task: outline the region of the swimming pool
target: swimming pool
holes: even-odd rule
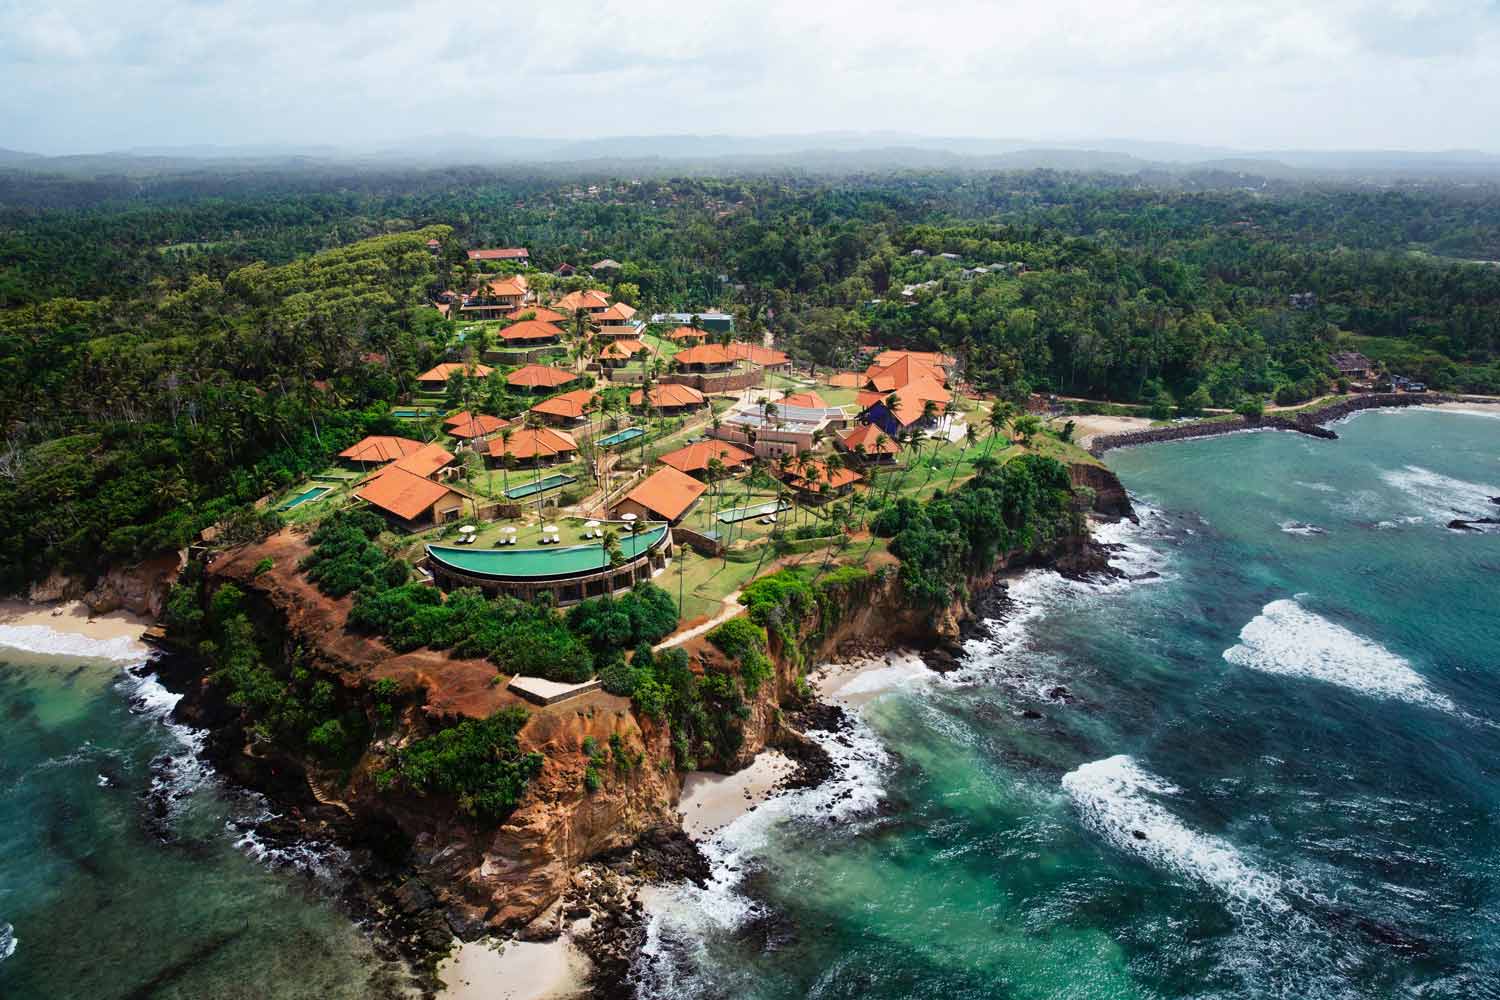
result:
[[[408,408],[397,408],[392,410],[392,415],[397,418],[402,419],[414,419],[434,415],[436,410],[428,408]]]
[[[279,508],[284,511],[290,510],[305,503],[316,501],[332,491],[333,487],[321,486],[314,486],[292,498]]]
[[[542,479],[505,490],[505,496],[510,499],[520,499],[532,496],[565,485],[577,482],[577,477],[564,474],[555,474]]]
[[[716,518],[721,522],[728,524],[763,516],[772,515],[790,509],[790,503],[784,500],[779,502],[773,501],[757,505],[735,508],[719,513]]]
[[[607,448],[612,447],[640,437],[646,433],[643,427],[628,427],[600,439],[597,445]]]

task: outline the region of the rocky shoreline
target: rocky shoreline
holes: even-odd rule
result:
[[[1193,422],[1148,430],[1095,437],[1089,450],[1096,458],[1113,449],[1162,442],[1195,439],[1256,430],[1285,430],[1329,440],[1337,439],[1337,433],[1322,425],[1364,410],[1382,408],[1398,408],[1468,402],[1468,397],[1432,393],[1419,395],[1390,393],[1372,393],[1345,398],[1315,410],[1299,414],[1292,418],[1271,414],[1258,418],[1238,416],[1223,420]]]

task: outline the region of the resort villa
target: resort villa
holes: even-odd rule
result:
[[[813,451],[824,434],[843,427],[847,418],[842,409],[835,407],[801,407],[775,401],[766,403],[751,400],[740,402],[722,416],[719,426],[710,432],[716,438],[753,449],[757,457],[776,457]]]
[[[514,390],[527,393],[545,393],[554,391],[575,381],[578,377],[575,373],[548,366],[536,364],[528,364],[512,372],[507,378],[507,384]]]
[[[937,421],[927,416],[929,409],[938,416],[945,413],[952,400],[951,393],[944,387],[947,377],[945,364],[952,361],[942,355],[902,351],[884,351],[864,373],[863,389],[857,395],[862,421],[877,425],[890,437],[932,427]]]
[[[729,344],[726,349],[730,357],[737,361],[747,361],[763,368],[774,369],[785,369],[789,364],[789,358],[783,351],[745,342],[737,341]]]
[[[419,451],[424,447],[424,443],[413,439],[391,436],[368,436],[339,453],[338,457],[346,462],[360,466],[389,463]]]
[[[506,347],[533,347],[559,343],[563,330],[549,322],[533,319],[518,321],[502,329],[499,334]]]
[[[702,478],[706,474],[711,461],[718,461],[728,472],[735,473],[745,471],[754,457],[751,453],[732,444],[717,440],[709,440],[695,443],[660,456],[659,462],[680,472]]]
[[[529,262],[529,254],[527,248],[496,248],[492,249],[475,249],[467,251],[467,256],[470,261],[479,262],[494,262],[507,261],[524,264]]]
[[[605,292],[591,289],[568,293],[552,304],[556,311],[571,314],[581,311],[588,313],[591,317],[605,312],[610,306],[609,296]]]
[[[1375,365],[1370,359],[1358,352],[1338,352],[1330,355],[1330,361],[1340,377],[1354,381],[1364,381],[1373,377],[1375,373]]]
[[[491,459],[498,462],[508,456],[519,465],[531,466],[569,460],[577,454],[578,446],[573,436],[565,431],[549,428],[520,428],[509,434],[491,438],[489,442],[489,452]]]
[[[619,368],[627,364],[642,352],[649,354],[651,350],[647,345],[638,339],[630,338],[618,338],[610,341],[603,349],[598,357],[599,364],[606,368]]]
[[[586,420],[588,409],[598,397],[591,389],[579,389],[552,397],[531,407],[529,412],[536,414],[545,422],[553,426],[574,427]]]
[[[483,282],[475,292],[465,297],[460,311],[492,316],[515,310],[523,305],[530,293],[528,283],[523,275],[514,275]]]
[[[486,378],[495,370],[484,364],[441,363],[418,376],[417,381],[424,391],[441,392],[445,390],[449,378],[456,373],[475,378]]]
[[[704,483],[671,467],[666,467],[655,472],[640,483],[618,502],[613,512],[613,517],[622,518],[629,514],[640,520],[663,520],[675,525],[689,513],[708,488]]]
[[[544,323],[555,324],[564,322],[568,317],[563,314],[544,307],[533,305],[525,305],[506,314],[505,318],[512,321],[534,320]]]
[[[628,399],[630,406],[638,408],[645,407],[667,415],[684,414],[707,404],[707,400],[703,393],[689,386],[667,383],[650,386],[649,393],[638,390],[631,393]]]
[[[429,526],[455,520],[462,516],[466,508],[473,510],[473,497],[450,484],[438,482],[393,464],[371,476],[354,494],[387,517],[395,526],[408,531],[420,530]]]
[[[864,477],[858,472],[848,468],[829,469],[826,462],[813,460],[806,460],[791,465],[784,479],[788,486],[808,498],[827,498],[845,495]]]
[[[687,348],[678,352],[672,359],[675,366],[685,372],[705,373],[726,371],[732,368],[735,363],[724,347],[714,344],[707,344]]]
[[[680,326],[664,334],[664,339],[670,340],[675,343],[685,345],[700,344],[706,341],[708,334],[705,330],[688,326]]]
[[[875,424],[861,424],[855,428],[835,437],[835,446],[858,457],[863,462],[893,462],[900,453],[900,445]]]
[[[457,439],[472,441],[485,440],[503,428],[510,426],[510,422],[496,416],[485,414],[473,414],[465,411],[445,419],[446,432]]]

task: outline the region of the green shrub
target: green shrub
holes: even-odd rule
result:
[[[528,717],[525,709],[512,706],[482,720],[470,719],[411,744],[399,755],[397,769],[408,785],[420,793],[437,792],[454,795],[462,812],[484,822],[499,823],[515,808],[531,779],[539,773],[544,759],[538,752],[521,752],[517,738]]]

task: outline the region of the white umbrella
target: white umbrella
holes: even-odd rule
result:
[[[586,522],[585,527],[590,529],[599,527],[601,523],[597,520],[590,520]]]
[[[626,513],[622,515],[622,519],[628,522],[632,522],[637,519],[637,515],[634,513]]]
[[[544,525],[542,529],[544,533],[555,533],[559,530],[555,524],[547,524],[549,525]]]
[[[473,525],[463,525],[458,529],[460,533],[467,534],[473,533],[477,531],[477,528]]]
[[[517,534],[517,528],[513,525],[507,525],[501,530],[507,534]]]

